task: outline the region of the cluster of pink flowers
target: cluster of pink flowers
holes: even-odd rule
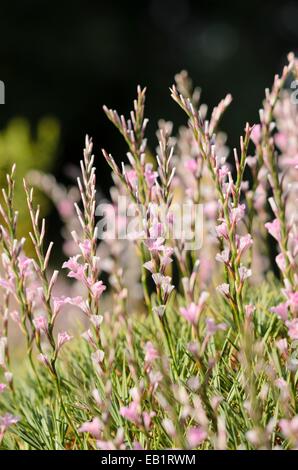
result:
[[[155,158],[149,153],[145,133],[148,120],[144,116],[146,90],[139,87],[129,119],[104,106],[105,113],[122,135],[128,148],[127,162],[120,165],[103,149],[103,156],[112,169],[115,186],[111,190],[110,214],[115,211],[119,229],[126,228],[118,197],[126,195],[140,225],[124,241],[103,237],[100,242],[96,218],[96,180],[92,140],[87,135],[76,189],[67,190],[47,175],[31,172],[23,184],[32,227],[30,238],[33,252],[30,257],[25,238],[18,239],[18,214],[14,207],[15,166],[7,177],[7,189],[3,190],[3,202],[0,206],[1,268],[0,286],[3,293],[0,338],[1,396],[14,395],[15,389],[10,354],[10,318],[14,321],[26,339],[27,355],[37,382],[41,386],[41,368],[48,372],[47,377],[55,383],[58,398],[67,423],[73,433],[75,445],[88,433],[98,449],[125,449],[128,445],[139,450],[154,440],[154,427],[159,425],[164,440],[172,442],[174,447],[191,449],[207,445],[224,450],[228,445],[225,408],[221,406],[223,395],[231,382],[230,407],[237,394],[241,399],[241,415],[247,413],[245,440],[257,448],[267,447],[275,427],[294,446],[298,445],[297,418],[287,403],[295,394],[297,365],[290,353],[298,339],[298,237],[297,196],[298,112],[292,108],[289,94],[282,89],[289,74],[298,74],[297,60],[289,54],[289,63],[266,94],[258,125],[246,124],[239,148],[233,151],[234,165],[229,161],[225,135],[219,131],[219,123],[232,98],[227,94],[210,115],[185,71],[175,77],[176,85],[171,88],[172,97],[187,115],[188,126],[180,129],[177,137],[172,136],[173,124],[160,120],[157,133],[158,145]],[[79,423],[70,416],[63,392],[63,374],[57,362],[63,359],[62,347],[76,336],[86,342],[93,376],[90,380],[90,395],[83,408],[86,415]],[[67,256],[60,273],[50,267],[53,243],[45,244],[45,222],[33,200],[33,189],[28,188],[28,181],[43,189],[53,200],[66,226],[64,250]],[[170,236],[175,225],[174,200],[190,208],[188,222],[193,228],[197,205],[203,204],[204,226],[202,230],[204,238],[201,252],[197,246],[188,249],[186,233],[177,238]],[[277,301],[259,309],[254,303],[253,288],[269,271],[269,257],[265,250],[278,250],[274,258],[283,282],[274,297]],[[269,385],[279,397],[283,418],[276,417],[275,424],[261,419],[263,403],[268,395]],[[80,310],[85,330],[80,335],[61,326],[66,309]],[[0,444],[9,427],[18,423],[18,416],[7,413],[0,417]],[[259,340],[264,328],[263,312],[271,320],[266,339]],[[258,390],[261,369],[269,383]],[[136,433],[138,440],[127,438],[127,429]],[[135,328],[134,321],[137,316],[143,328]],[[214,392],[217,379],[223,390]],[[236,370],[239,391],[232,376]],[[103,281],[102,271],[108,274],[108,281]],[[277,323],[276,334],[268,338]],[[222,359],[229,347],[228,360]],[[265,202],[269,193],[269,212]],[[210,377],[214,384],[208,389]],[[41,364],[36,366],[36,355]]]

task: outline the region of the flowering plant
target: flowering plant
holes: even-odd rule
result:
[[[96,194],[96,174],[92,140],[87,137],[76,188],[66,189],[52,177],[35,171],[27,175],[24,186],[31,229],[27,239],[18,237],[18,212],[14,204],[16,166],[8,173],[0,208],[1,265],[0,398],[0,446],[5,449],[259,449],[298,448],[297,405],[298,273],[297,269],[298,249],[297,196],[298,112],[286,87],[287,78],[298,76],[298,60],[289,53],[288,64],[266,92],[259,123],[245,125],[239,148],[233,150],[233,163],[229,156],[226,136],[219,128],[221,120],[232,99],[228,94],[210,114],[185,71],[176,76],[170,95],[186,114],[187,124],[173,137],[171,122],[160,121],[157,132],[158,146],[154,159],[146,140],[145,90],[139,87],[129,119],[106,107],[104,112],[125,139],[128,160],[120,165],[106,150],[101,152],[111,168],[114,183],[109,204],[104,203],[106,217],[97,224],[96,215],[103,215],[103,205]],[[64,252],[68,259],[62,263],[62,271],[53,268],[51,257],[53,243],[46,243],[46,223],[35,203],[33,185],[43,190],[53,201],[63,221]],[[15,337],[25,339],[25,353],[19,359]],[[111,218],[124,236],[109,233]],[[188,208],[179,219],[174,209],[175,205]],[[31,241],[35,255],[29,259],[27,247]],[[130,215],[124,214],[121,205],[124,198]],[[202,233],[199,245],[191,242],[198,234]]]

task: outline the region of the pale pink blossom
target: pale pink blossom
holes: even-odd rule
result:
[[[154,253],[156,252],[163,251],[164,249],[164,238],[160,237],[156,239],[147,238],[149,239],[145,240],[144,241],[144,242],[150,252]]]
[[[232,225],[236,224],[241,221],[244,216],[245,212],[245,204],[240,204],[239,206],[231,209],[231,221]]]
[[[80,264],[77,260],[80,256],[81,255],[76,255],[76,256],[69,258],[69,260],[63,263],[62,268],[70,269],[69,270],[68,277],[73,278],[74,278],[79,281],[85,281],[85,266]]]
[[[296,316],[298,313],[298,291],[294,292],[289,292],[288,291],[287,296],[289,300],[289,303],[290,309],[294,316]]]
[[[57,349],[60,350],[63,345],[71,340],[73,337],[69,335],[66,331],[62,332],[59,332],[58,334],[57,345]]]
[[[253,242],[253,240],[250,234],[246,234],[246,235],[239,238],[238,243],[238,251],[241,257],[245,252],[246,250],[252,246]]]
[[[188,429],[187,434],[187,442],[190,449],[196,448],[199,445],[207,438],[207,433],[200,427],[193,427]]]
[[[1,442],[1,438],[9,427],[16,424],[20,421],[20,418],[9,413],[8,413],[3,416],[0,416],[0,440]]]
[[[0,383],[0,393],[3,393],[7,387],[7,385],[2,383]]]
[[[226,296],[229,296],[229,293],[230,289],[229,284],[225,283],[224,283],[217,286],[217,290],[221,293]]]
[[[158,306],[154,306],[152,309],[153,313],[157,314],[160,318],[161,317],[164,315],[165,311],[165,305],[160,305]]]
[[[282,354],[286,352],[287,352],[288,348],[287,338],[283,338],[276,341],[276,346],[280,352]]]
[[[158,176],[158,173],[155,171],[153,171],[153,165],[149,163],[148,162],[145,166],[144,176],[147,184],[150,189],[155,183]]]
[[[213,318],[206,318],[206,322],[207,332],[208,335],[212,335],[217,331],[223,330],[221,331],[223,331],[227,329],[227,325],[224,323],[219,323],[217,324]]]
[[[141,416],[140,415],[141,411],[140,409],[140,405],[138,401],[133,401],[126,407],[121,407],[120,410],[120,414],[126,419],[136,424],[140,424],[140,420]]]
[[[132,188],[135,189],[137,189],[138,183],[138,177],[136,171],[132,169],[131,169],[127,171],[126,171],[125,175],[127,180]]]
[[[286,321],[286,325],[288,328],[288,334],[290,338],[294,340],[298,339],[298,318],[295,319]]]
[[[0,285],[3,289],[7,291],[13,295],[15,295],[15,283],[13,279],[11,277],[9,280],[5,279],[0,279]]]
[[[215,258],[216,260],[225,264],[227,264],[229,263],[230,255],[230,250],[227,248],[225,248],[221,253],[217,253]]]
[[[100,279],[99,281],[97,281],[92,285],[91,286],[91,290],[95,298],[98,299],[100,298],[102,294],[106,289],[106,287]]]
[[[157,415],[155,414],[157,413],[153,412],[154,411],[148,412],[146,411],[142,413],[142,416],[145,429],[148,430],[150,429],[152,422],[152,418]]]
[[[298,415],[295,416],[295,417],[290,420],[284,419],[279,420],[279,425],[282,432],[286,438],[291,438],[298,439]]]
[[[38,315],[40,316],[36,316],[33,320],[33,323],[37,331],[43,331],[43,332],[47,331],[48,327],[48,321],[46,317],[42,315]]]
[[[91,356],[93,363],[97,364],[101,364],[103,362],[105,354],[102,350],[99,349],[97,350],[91,354]]]
[[[216,216],[218,211],[218,205],[217,201],[209,201],[205,203],[204,202],[204,207],[203,209],[206,216],[211,219],[215,219]]]
[[[245,304],[245,314],[247,317],[251,317],[253,314],[256,308],[255,306],[251,304],[247,304],[246,306]]]
[[[56,316],[60,311],[62,307],[66,305],[70,305],[75,306],[86,312],[86,305],[81,296],[71,297],[63,296],[59,296],[61,297],[54,297],[53,299],[53,303],[54,315]]]
[[[276,306],[270,308],[270,311],[275,314],[284,321],[286,321],[288,318],[288,302],[283,302],[285,303],[281,303]]]
[[[74,205],[73,201],[66,199],[60,200],[57,206],[57,209],[62,218],[67,218],[71,217],[74,213]]]
[[[284,271],[286,268],[286,261],[284,255],[281,253],[277,255],[275,259],[277,265],[281,271]]]
[[[158,220],[154,220],[149,230],[150,238],[153,239],[157,239],[162,237],[163,231],[163,227],[162,223],[158,222]]]
[[[102,428],[102,424],[99,418],[95,417],[92,421],[86,422],[82,424],[78,430],[80,432],[85,433],[89,433],[93,437],[98,440],[101,436]]]
[[[219,180],[222,181],[224,180],[229,173],[229,167],[226,165],[222,165],[221,168],[218,169]]]
[[[248,278],[252,275],[252,270],[247,268],[244,266],[240,266],[238,271],[239,271],[240,280],[242,281],[242,282]]]
[[[41,354],[38,355],[37,358],[42,364],[50,368],[51,368],[50,362],[47,356],[46,355],[41,353]]]
[[[80,249],[83,254],[85,258],[86,257],[90,256],[91,252],[92,245],[90,240],[87,239],[80,243],[79,244]]]
[[[160,356],[157,350],[152,343],[153,342],[148,341],[145,345],[145,362],[150,364],[151,363]]]
[[[281,132],[277,132],[276,134],[275,132],[274,139],[276,144],[279,148],[282,151],[286,150],[288,142],[288,139],[285,133]]]
[[[143,266],[144,268],[148,270],[152,273],[154,273],[155,267],[154,263],[151,259],[150,261],[144,263]]]
[[[260,142],[261,140],[261,125],[259,124],[253,126],[250,137],[256,147]]]
[[[275,219],[271,222],[267,222],[265,225],[266,228],[271,235],[273,237],[278,241],[282,240],[281,239],[281,234],[280,221],[277,219]]]
[[[20,271],[21,276],[27,277],[28,276],[32,275],[32,271],[33,261],[31,258],[27,258],[25,255],[21,254],[18,259],[18,263]]]
[[[221,223],[221,224],[215,227],[216,232],[218,237],[222,237],[226,239],[228,238],[228,233],[227,224],[224,222]]]
[[[194,159],[189,159],[185,161],[184,165],[187,170],[194,174],[197,172],[198,166],[197,161]]]
[[[13,310],[10,314],[11,318],[15,323],[20,324],[21,322],[20,315],[18,311],[17,310]]]
[[[196,304],[193,302],[186,308],[180,307],[180,312],[185,319],[192,324],[195,325],[197,324],[199,317],[203,309],[207,299],[209,295],[207,292],[202,292],[198,304]]]

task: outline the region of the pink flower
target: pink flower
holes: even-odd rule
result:
[[[164,315],[165,311],[165,305],[158,305],[160,306],[156,306],[152,308],[153,313],[157,314],[160,318],[161,317]]]
[[[207,433],[202,428],[198,427],[193,427],[187,430],[187,440],[189,448],[191,449],[195,448],[203,442],[207,437]]]
[[[289,301],[289,305],[292,313],[296,316],[298,313],[298,291],[294,292],[290,292],[287,294]]]
[[[149,188],[151,188],[155,183],[158,176],[158,173],[155,171],[153,171],[153,165],[149,163],[148,163],[145,165],[145,169],[144,174],[146,182]]]
[[[90,256],[92,245],[90,240],[85,240],[81,243],[79,243],[79,247],[80,247],[82,254],[83,252],[84,257],[86,257]]]
[[[220,181],[224,180],[225,178],[229,173],[229,167],[226,165],[224,165],[220,168],[219,168],[218,172]]]
[[[216,232],[218,237],[222,237],[226,239],[228,238],[228,233],[227,224],[224,222],[221,223],[221,224],[215,227]]]
[[[18,261],[20,272],[22,276],[26,277],[32,274],[32,268],[33,260],[30,258],[28,258],[24,255],[20,255]]]
[[[79,429],[78,430],[79,432],[88,433],[93,437],[96,439],[100,439],[101,435],[102,428],[102,424],[98,417],[94,417],[92,421],[83,423]]]
[[[218,286],[217,285],[217,290],[222,294],[226,296],[229,296],[229,288],[230,290],[229,284],[225,283],[222,284]]]
[[[94,364],[98,365],[102,363],[105,355],[103,350],[98,349],[93,353],[91,354],[91,358]]]
[[[227,327],[226,324],[222,323],[216,324],[213,318],[206,318],[206,322],[207,332],[208,335],[212,335],[217,331],[222,330],[222,331],[226,330]]]
[[[270,311],[275,314],[284,321],[286,321],[288,317],[288,304],[286,301],[285,303],[281,303],[276,306],[270,308]]]
[[[152,273],[154,273],[155,266],[154,265],[153,261],[151,260],[149,261],[144,263],[143,266],[144,268],[148,270]]]
[[[274,139],[276,144],[279,148],[282,151],[286,150],[288,142],[288,139],[285,133],[279,132],[278,132],[274,135]]]
[[[265,226],[268,231],[271,235],[273,237],[278,241],[282,240],[281,239],[281,232],[280,223],[278,219],[275,219],[271,222],[269,222],[265,224]]]
[[[48,327],[48,322],[46,317],[42,315],[39,315],[33,319],[33,323],[37,331],[43,331],[43,332],[47,331]]]
[[[77,261],[80,256],[81,255],[77,255],[73,257],[70,257],[68,261],[63,263],[62,268],[66,269],[65,268],[70,270],[67,277],[74,278],[80,281],[84,281],[85,279],[85,267],[79,263]]]
[[[283,271],[286,269],[286,261],[284,255],[281,253],[277,255],[275,259],[277,265],[280,270]]]
[[[215,219],[218,209],[218,203],[215,201],[211,201],[204,203],[204,207],[203,209],[206,216],[211,219]]]
[[[216,258],[216,260],[225,264],[229,264],[230,252],[228,248],[226,248],[220,253],[216,254],[215,260]]]
[[[280,352],[282,354],[286,352],[287,352],[288,348],[287,338],[283,338],[276,341],[276,346]]]
[[[8,280],[4,279],[0,279],[0,286],[5,290],[6,290],[13,295],[15,294],[15,284],[13,279],[11,278]]]
[[[151,363],[156,359],[159,357],[158,351],[156,349],[150,341],[147,341],[145,345],[145,362],[147,363]]]
[[[156,413],[152,411],[150,412],[146,412],[146,411],[142,413],[142,415],[144,426],[146,430],[149,430],[151,426],[152,419],[156,414]]]
[[[184,318],[192,324],[195,325],[197,324],[199,317],[205,305],[206,301],[209,296],[208,292],[203,291],[200,296],[198,304],[193,303],[193,302],[186,308],[180,308],[180,312],[184,317]]]
[[[19,422],[20,418],[9,413],[8,413],[3,416],[0,417],[0,441],[1,439],[1,435],[3,435],[6,430],[11,426]]]
[[[140,405],[138,401],[133,401],[126,407],[121,407],[120,410],[120,414],[126,419],[136,424],[140,424]]]
[[[91,290],[96,299],[99,299],[104,291],[106,290],[106,287],[101,280],[100,280],[96,282],[91,286]]]
[[[164,249],[164,238],[160,237],[156,239],[152,239],[150,238],[146,240],[144,240],[144,242],[150,252],[154,253],[155,252],[163,251]]]
[[[67,200],[69,199],[64,199],[59,202],[57,206],[58,211],[62,218],[67,218],[71,217],[74,213],[74,205],[73,201]]]
[[[151,240],[152,239],[156,239],[161,238],[163,231],[163,226],[158,220],[154,220],[156,221],[153,221],[152,225],[149,230]]]
[[[286,438],[292,438],[297,439],[298,437],[298,415],[296,415],[292,420],[282,419],[279,421],[279,425],[281,429],[282,432]]]
[[[21,321],[19,312],[17,310],[13,310],[10,314],[11,317],[14,322],[20,325]]]
[[[86,313],[86,305],[82,297],[80,296],[72,297],[74,298],[63,296],[59,296],[61,297],[54,297],[53,300],[54,315],[56,316],[60,311],[63,306],[68,305],[76,306],[80,308]]]
[[[239,271],[240,280],[242,281],[242,282],[248,278],[252,275],[252,273],[251,269],[248,269],[244,266],[240,266],[238,271]]]
[[[239,206],[231,209],[231,221],[232,225],[236,224],[240,221],[241,221],[244,216],[245,212],[245,204],[240,204]]]
[[[256,309],[254,305],[250,304],[246,304],[248,305],[245,305],[245,314],[247,317],[251,317],[253,314],[255,310]]]
[[[138,179],[136,171],[132,169],[126,171],[125,175],[128,182],[133,189],[136,189],[138,185]]]
[[[45,354],[39,354],[37,357],[38,360],[44,365],[50,368],[51,370],[51,366],[48,358]]]
[[[260,143],[261,137],[261,125],[259,124],[255,125],[254,125],[251,132],[251,139],[255,146],[256,146]]]
[[[184,164],[185,168],[192,173],[195,174],[197,170],[198,166],[197,161],[194,159],[188,159]]]
[[[57,346],[58,352],[64,344],[70,341],[73,337],[69,335],[69,334],[66,331],[58,333],[58,334]]]
[[[0,383],[0,393],[3,393],[7,387],[7,385],[2,383]]]
[[[240,237],[238,241],[238,248],[240,256],[244,254],[246,250],[252,246],[253,242],[253,240],[250,234],[247,234],[247,235]]]
[[[297,318],[290,321],[286,321],[286,325],[288,328],[288,334],[290,337],[290,338],[295,340],[298,339],[298,320]]]

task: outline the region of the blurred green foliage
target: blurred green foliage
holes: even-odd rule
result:
[[[18,236],[26,235],[30,229],[30,223],[23,187],[23,179],[30,170],[40,170],[48,172],[52,169],[56,158],[60,137],[60,126],[57,120],[51,117],[43,117],[37,124],[35,129],[33,130],[28,121],[23,118],[14,118],[8,124],[0,133],[0,183],[1,187],[6,187],[6,175],[14,163],[16,164],[15,209],[19,211]],[[46,198],[42,193],[35,190],[36,199],[36,203],[40,204],[42,216],[46,214],[49,208],[49,203]]]

